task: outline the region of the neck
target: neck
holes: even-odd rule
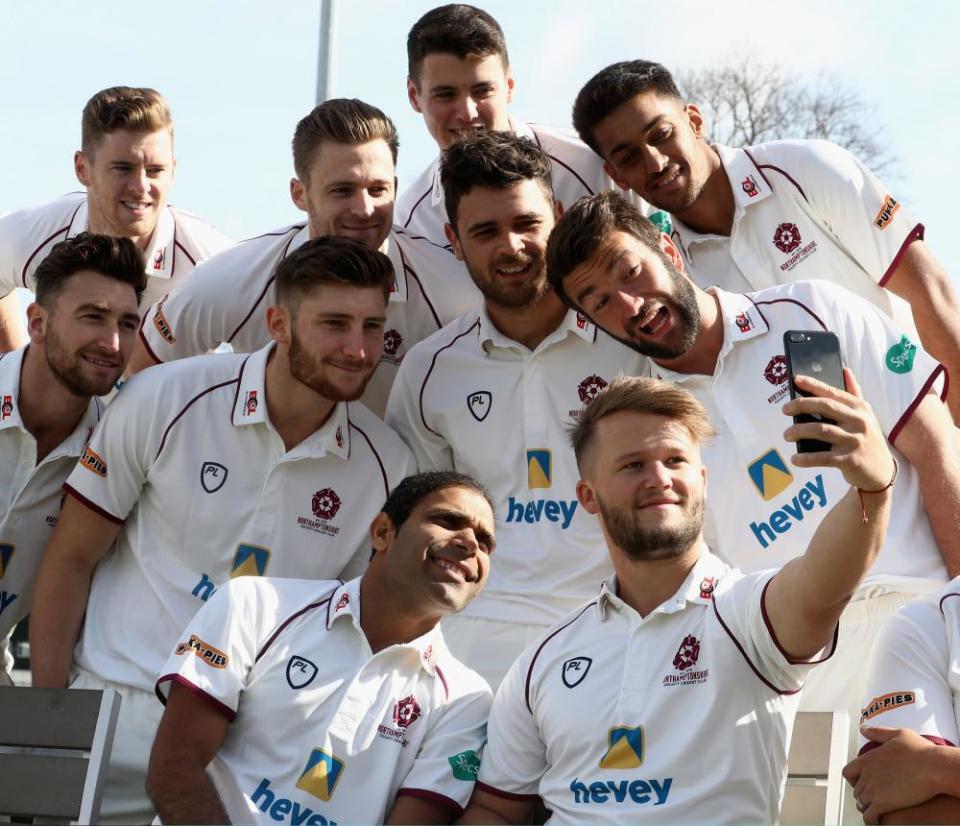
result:
[[[117,233],[108,225],[104,222],[99,221],[93,210],[88,210],[88,223],[87,232],[100,234],[117,237]],[[142,236],[125,236],[135,244],[141,253],[146,253],[151,243],[155,228],[149,234]]]
[[[265,392],[268,416],[271,423],[284,442],[285,449],[289,451],[319,429],[327,421],[336,404],[303,384],[290,373],[286,353],[280,353],[280,347],[275,347],[269,356],[265,374]]]
[[[694,287],[700,318],[695,342],[691,348],[680,357],[672,359],[655,359],[656,363],[677,373],[690,374],[713,375],[724,340],[723,322],[719,302],[715,295]]]
[[[49,368],[42,348],[32,345],[25,352],[21,369],[19,393],[17,401],[19,412],[25,429],[34,436],[38,444],[38,461],[42,460],[51,450],[73,432],[88,408],[90,397],[81,397],[70,392],[56,377]]]
[[[504,308],[487,301],[485,305],[489,317],[499,332],[526,347],[532,351],[549,335],[559,327],[567,313],[567,308],[551,288],[528,306],[520,308]]]
[[[675,217],[698,233],[729,236],[732,230],[735,205],[733,194],[728,176],[715,149],[706,145],[707,160],[709,171],[706,183],[692,205],[686,209],[675,213]]]
[[[409,599],[409,594],[400,591],[382,574],[378,562],[379,554],[371,562],[360,583],[360,624],[373,653],[393,645],[409,643],[429,632],[441,619],[440,612],[427,612]],[[365,605],[372,610],[364,610]]]
[[[617,579],[618,597],[644,617],[675,594],[698,560],[702,549],[702,539],[698,538],[687,550],[674,558],[653,560],[634,560],[618,549],[612,549],[611,556]]]

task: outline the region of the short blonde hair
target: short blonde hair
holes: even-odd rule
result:
[[[95,94],[87,103],[83,109],[81,127],[81,148],[84,153],[91,156],[106,134],[119,130],[144,133],[168,129],[173,135],[173,123],[168,105],[162,95],[153,89],[118,86],[105,89]]]
[[[651,378],[618,376],[588,404],[579,420],[570,428],[569,437],[575,454],[578,467],[583,473],[583,459],[592,445],[598,422],[608,416],[621,411],[628,411],[660,416],[675,420],[686,429],[695,442],[701,443],[715,434],[705,408],[692,394],[673,383]]]

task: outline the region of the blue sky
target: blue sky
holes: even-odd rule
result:
[[[77,187],[72,168],[82,106],[94,91],[117,84],[154,86],[168,97],[176,120],[177,180],[171,201],[241,239],[297,219],[287,192],[292,168],[288,144],[296,122],[314,106],[319,5],[311,0],[261,1],[164,0],[160,3],[47,0],[26,3],[7,0],[0,8],[0,213],[46,201]],[[951,242],[955,210],[953,188],[960,184],[955,103],[960,89],[960,53],[954,40],[960,28],[960,4],[933,1],[920,7],[899,0],[783,3],[620,0],[492,0],[479,3],[500,21],[506,34],[518,88],[512,112],[527,120],[566,125],[575,92],[597,69],[616,60],[639,57],[661,61],[673,70],[704,67],[746,51],[806,76],[826,69],[861,95],[899,162],[892,192],[926,225],[928,243],[956,280],[960,274],[960,252]],[[411,181],[436,151],[419,117],[410,110],[405,91],[405,35],[413,21],[437,3],[418,0],[337,0],[333,95],[362,98],[384,109],[396,122],[401,136],[400,181]]]

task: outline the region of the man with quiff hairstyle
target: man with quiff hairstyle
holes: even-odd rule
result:
[[[144,256],[148,285],[140,301],[143,310],[187,277],[198,263],[229,246],[233,242],[198,218],[168,206],[166,199],[174,178],[173,126],[167,101],[154,89],[119,86],[98,91],[84,106],[81,125],[81,147],[74,155],[75,175],[87,192],[74,192],[42,206],[11,213],[0,218],[0,342],[0,350],[9,350],[23,343],[21,314],[15,288],[33,289],[36,269],[55,243],[86,231],[131,239]]]
[[[603,583],[599,594],[534,641],[510,670],[495,699],[477,786],[461,823],[526,823],[538,797],[552,813],[551,823],[713,823],[776,822],[786,777],[786,760],[799,691],[811,666],[832,655],[840,614],[882,546],[897,467],[876,420],[848,370],[846,395],[810,378],[797,381],[812,396],[785,404],[785,415],[830,413],[838,423],[823,434],[815,423],[788,426],[788,441],[815,436],[829,441],[837,452],[791,456],[792,464],[838,468],[851,488],[829,513],[804,554],[778,571],[744,574],[715,558],[702,538],[702,520],[707,474],[700,457],[700,442],[711,433],[706,411],[686,390],[649,378],[617,378],[584,412],[571,433],[581,477],[576,493],[582,506],[600,522],[615,573]]]

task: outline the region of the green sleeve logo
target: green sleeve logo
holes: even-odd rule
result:
[[[658,210],[647,216],[648,218],[660,232],[670,235],[673,229],[671,215],[663,210]]]
[[[467,750],[448,758],[454,777],[457,779],[470,782],[476,781],[479,773],[480,765],[480,758],[474,750]]]
[[[885,358],[885,362],[888,369],[894,373],[903,374],[912,371],[914,361],[916,354],[916,347],[905,334],[898,343],[893,345],[887,352]]]

